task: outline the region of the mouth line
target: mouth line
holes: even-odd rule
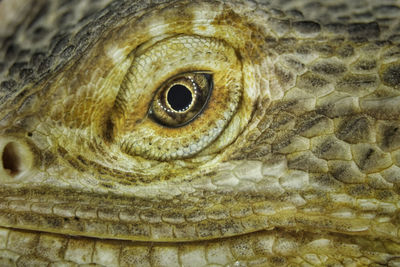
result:
[[[179,204],[173,204],[167,201],[155,202],[150,199],[138,199],[121,196],[103,196],[70,190],[54,191],[43,189],[24,188],[14,189],[4,187],[0,189],[0,226],[15,229],[21,229],[66,235],[83,236],[90,238],[117,240],[127,240],[145,242],[187,242],[212,240],[228,238],[265,231],[274,231],[279,228],[288,231],[313,233],[338,234],[349,236],[362,236],[366,238],[378,238],[398,242],[397,232],[390,231],[395,225],[391,224],[386,228],[381,226],[378,221],[363,218],[337,217],[330,216],[329,213],[309,213],[304,210],[284,209],[274,213],[269,209],[252,209],[252,213],[242,216],[236,216],[228,210],[225,214],[222,210],[204,210],[201,205],[191,206],[184,206],[190,204],[183,199]]]
[[[180,240],[157,240],[159,241],[140,239],[124,239],[116,237],[84,234],[82,233],[66,232],[53,230],[35,229],[27,227],[23,228],[0,225],[0,229],[3,228],[13,231],[28,232],[30,233],[47,234],[75,238],[81,238],[95,240],[100,240],[112,242],[116,242],[142,244],[161,244],[159,245],[168,244],[181,244],[217,242],[250,236],[256,236],[262,234],[275,234],[279,235],[279,233],[285,234],[289,233],[301,236],[308,236],[331,237],[335,237],[349,239],[360,239],[373,241],[376,240],[382,241],[385,239],[379,239],[376,237],[367,235],[363,235],[359,233],[343,233],[328,231],[320,231],[317,229],[313,231],[309,231],[305,229],[295,228],[276,227],[269,229],[263,229],[252,232],[248,232],[230,236],[218,237],[206,239]],[[391,240],[395,243],[399,243],[397,242]]]
[[[103,234],[80,231],[69,230],[67,229],[43,228],[26,225],[21,225],[17,227],[11,224],[5,224],[1,221],[0,228],[6,228],[15,231],[25,231],[34,233],[53,234],[63,236],[76,237],[80,237],[97,240],[105,240],[121,242],[131,242],[147,244],[149,243],[160,244],[173,244],[192,243],[215,242],[219,240],[225,240],[239,238],[246,236],[255,235],[262,233],[292,233],[308,235],[333,236],[339,236],[342,238],[361,238],[367,240],[385,240],[399,244],[395,238],[388,236],[385,237],[377,236],[365,231],[351,232],[342,232],[319,228],[301,227],[303,226],[289,227],[280,226],[265,228],[228,235],[208,237],[198,237],[181,239],[177,237],[163,238],[155,239],[148,236],[122,236],[117,234],[113,235],[109,233]],[[79,217],[71,220],[79,221]],[[70,218],[60,218],[63,220]]]
[[[202,241],[233,237],[263,231],[270,231],[276,229],[284,229],[288,231],[297,231],[328,234],[332,233],[353,236],[363,236],[371,238],[380,238],[394,241],[398,240],[396,233],[377,231],[374,222],[370,220],[342,219],[335,219],[321,215],[312,215],[297,213],[282,212],[277,215],[267,215],[240,219],[236,218],[231,218],[216,220],[206,219],[195,222],[186,220],[178,224],[169,223],[165,221],[149,222],[148,220],[155,220],[157,214],[146,214],[150,216],[147,221],[143,221],[143,214],[127,216],[128,220],[121,220],[121,212],[114,217],[110,216],[108,220],[104,219],[107,214],[94,213],[92,217],[80,217],[63,210],[63,214],[52,213],[55,209],[46,209],[47,214],[27,210],[23,210],[8,206],[4,207],[4,202],[0,208],[0,226],[15,229],[21,229],[67,235],[84,236],[95,238],[139,241],[148,242],[177,242]]]

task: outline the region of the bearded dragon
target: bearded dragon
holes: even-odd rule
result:
[[[1,19],[0,36],[0,266],[373,266],[400,266],[400,2],[393,0],[380,1],[368,0],[352,1],[230,0],[189,1],[185,0],[17,1],[3,0],[0,4]]]

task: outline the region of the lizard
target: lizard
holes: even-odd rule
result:
[[[224,1],[150,0],[128,1],[113,0],[91,1],[38,0],[24,2],[0,27],[0,266],[384,266],[400,266],[400,22],[400,5],[398,1],[298,1],[284,0],[264,1],[236,0]],[[0,8],[5,8],[8,0],[2,0]]]

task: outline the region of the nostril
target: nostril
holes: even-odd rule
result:
[[[34,157],[30,146],[26,143],[20,140],[16,139],[12,137],[0,137],[0,181],[5,182],[11,182],[19,180],[18,178],[22,177],[24,173],[32,169],[33,161]]]
[[[10,142],[4,147],[2,155],[2,162],[4,170],[10,175],[14,177],[14,176],[19,175],[23,168],[22,164],[20,149],[18,149],[18,144],[14,142]]]

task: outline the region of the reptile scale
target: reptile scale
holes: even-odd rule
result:
[[[393,0],[318,1],[300,0],[253,1],[245,0],[218,1],[110,0],[42,0],[18,1],[2,0],[0,4],[0,224],[0,266],[400,266],[400,2]]]

